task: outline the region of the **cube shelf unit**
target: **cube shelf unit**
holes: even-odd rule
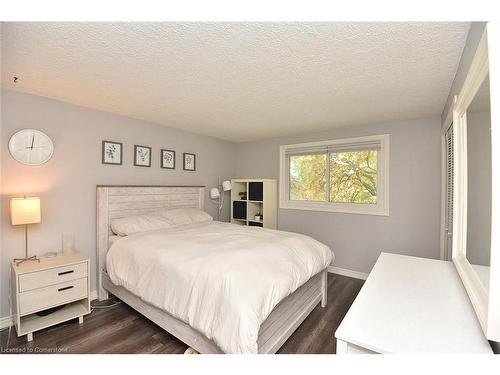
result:
[[[254,226],[275,229],[277,228],[277,181],[273,179],[231,179],[232,186],[231,195],[231,222],[240,225]],[[255,214],[262,214],[262,220],[255,220]],[[246,192],[246,199],[241,199],[240,192]]]

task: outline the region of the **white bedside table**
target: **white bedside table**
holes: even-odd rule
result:
[[[40,262],[32,261],[17,265],[12,261],[11,266],[12,271],[11,276],[13,318],[16,331],[18,336],[27,335],[27,340],[32,341],[34,332],[59,323],[73,319],[79,318],[79,324],[83,323],[83,316],[90,313],[90,263],[89,258],[77,253],[60,255],[50,258],[40,258]],[[35,313],[58,306],[63,307],[45,316],[40,316]]]

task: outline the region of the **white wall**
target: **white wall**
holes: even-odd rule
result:
[[[278,229],[307,234],[326,244],[332,248],[336,255],[335,266],[362,272],[369,272],[382,251],[433,258],[439,258],[440,200],[440,117],[410,121],[337,129],[325,132],[293,136],[239,144],[236,150],[236,166],[235,177],[246,178],[279,178],[279,146],[285,144],[380,134],[391,134],[390,187],[390,213],[388,217],[380,216],[280,209],[278,213]]]
[[[78,250],[90,257],[95,266],[95,207],[96,203],[95,188],[96,184],[157,184],[170,185],[182,184],[206,185],[206,209],[211,215],[216,216],[216,207],[208,198],[208,189],[217,184],[217,176],[230,178],[234,169],[233,155],[235,148],[234,144],[224,141],[73,105],[41,97],[2,89],[2,117],[3,127],[1,133],[2,204],[3,234],[1,243],[3,248],[2,259],[7,260],[24,255],[23,227],[11,227],[9,219],[9,200],[12,196],[35,195],[42,197],[42,223],[30,227],[30,254],[40,254],[61,249],[61,233],[74,232]],[[15,161],[10,155],[6,146],[11,135],[19,129],[31,127],[42,130],[52,138],[55,146],[54,156],[49,162],[41,166],[25,166]],[[101,143],[103,139],[124,142],[123,166],[101,165]],[[152,146],[152,168],[133,166],[133,144]],[[0,307],[0,317],[8,315],[7,296],[7,279],[9,263],[2,260],[0,272],[1,290]],[[177,153],[176,170],[159,169],[160,148],[174,149]],[[197,154],[196,172],[182,171],[182,152],[193,152]],[[92,289],[95,289],[95,270],[92,266]],[[224,219],[229,217],[229,204],[225,205]]]

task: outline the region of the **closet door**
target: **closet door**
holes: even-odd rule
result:
[[[445,231],[445,260],[452,261],[452,242],[453,220],[453,204],[454,172],[454,153],[453,130],[453,124],[451,124],[445,136],[446,148],[446,211],[445,216],[446,220]]]

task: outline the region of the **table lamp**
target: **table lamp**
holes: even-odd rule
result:
[[[25,258],[18,258],[14,259],[16,266],[26,261],[35,260],[39,262],[41,261],[35,256],[29,257],[28,250],[28,225],[31,224],[41,223],[40,197],[24,197],[22,198],[12,198],[10,202],[11,220],[12,225],[25,225]]]

